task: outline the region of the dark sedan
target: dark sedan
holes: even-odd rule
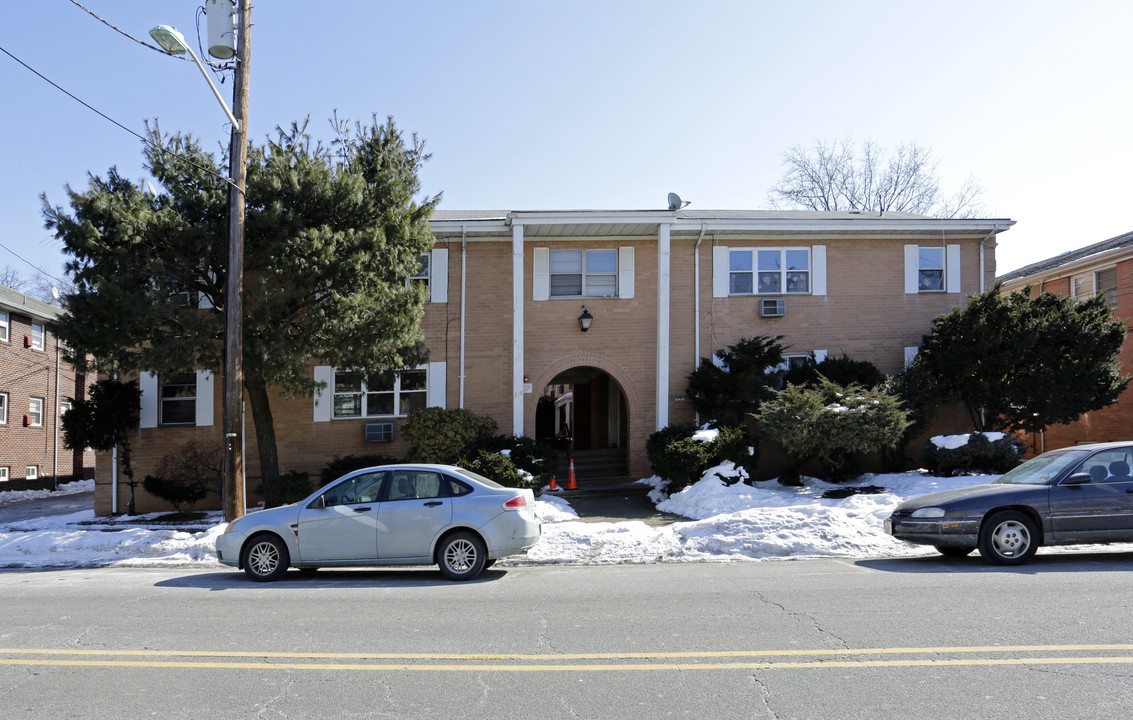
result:
[[[1133,442],[1119,442],[1066,448],[1044,453],[1011,470],[993,483],[929,494],[902,502],[885,522],[885,531],[897,538],[914,543],[932,545],[945,556],[963,556],[978,548],[984,558],[997,564],[1012,565],[1025,563],[1041,545],[1133,542]]]

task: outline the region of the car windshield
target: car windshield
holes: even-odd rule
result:
[[[995,481],[995,483],[1018,484],[1048,484],[1060,475],[1065,469],[1081,460],[1090,451],[1084,450],[1076,450],[1061,453],[1038,456],[1013,469]]]

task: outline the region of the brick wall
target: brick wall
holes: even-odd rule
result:
[[[8,479],[0,483],[0,491],[53,488],[56,476],[62,481],[71,480],[77,470],[81,478],[84,465],[93,469],[94,453],[76,453],[64,447],[59,420],[60,400],[81,396],[83,384],[81,376],[77,384],[74,369],[61,359],[54,334],[46,329],[43,350],[29,348],[27,339],[32,336],[32,322],[43,324],[45,320],[9,311],[9,339],[5,342],[0,341],[0,391],[8,396],[7,422],[0,423],[0,468],[8,468]],[[31,397],[43,400],[42,423],[35,427],[28,422]],[[26,480],[28,466],[36,468],[37,480]]]

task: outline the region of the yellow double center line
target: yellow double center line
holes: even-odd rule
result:
[[[572,672],[812,669],[1033,665],[1133,664],[1133,644],[1102,645],[973,646],[841,649],[631,653],[536,654],[392,653],[321,653],[220,651],[44,649],[0,649],[0,665],[263,670],[328,670],[449,672]]]

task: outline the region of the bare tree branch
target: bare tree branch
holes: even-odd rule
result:
[[[864,141],[857,152],[850,139],[840,139],[833,142],[822,140],[808,150],[796,145],[783,154],[785,170],[782,180],[768,192],[771,206],[780,209],[797,208],[822,211],[852,210],[881,212],[890,211],[939,217],[971,217],[982,211],[982,187],[970,177],[957,193],[946,199],[942,197],[938,174],[938,163],[931,150],[914,142],[901,144],[890,154],[871,140]]]

